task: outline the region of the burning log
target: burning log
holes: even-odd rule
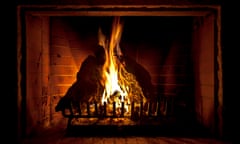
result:
[[[135,115],[145,116],[147,112],[149,116],[153,113],[152,106],[152,102],[148,108],[148,101],[156,101],[152,94],[153,90],[150,75],[144,67],[143,67],[134,60],[127,56],[122,54],[119,44],[121,36],[122,26],[119,19],[115,19],[113,25],[112,32],[109,40],[100,31],[99,38],[99,47],[96,52],[92,55],[88,56],[82,64],[77,74],[77,79],[75,83],[70,87],[64,97],[60,100],[58,104],[55,108],[56,111],[64,111],[65,108],[69,109],[72,116],[74,112],[73,109],[77,109],[77,113],[81,114],[80,117],[83,117],[82,113],[85,113],[87,117],[91,117],[92,113],[90,106],[95,103],[95,115],[99,115],[100,117],[106,117],[110,114],[114,117],[121,117]],[[98,113],[98,103],[100,108],[100,115]],[[136,103],[136,110],[134,104]],[[81,105],[80,103],[86,103]],[[131,108],[131,104],[133,105]]]
[[[77,74],[77,79],[68,90],[66,93],[60,100],[55,108],[56,111],[61,111],[65,109],[66,108],[70,108],[72,104],[73,108],[78,108],[80,102],[87,102],[100,101],[102,92],[103,92],[103,88],[101,84],[100,85],[101,75],[101,69],[104,59],[104,52],[103,48],[99,47],[97,51],[92,55],[88,56],[82,64]]]
[[[138,63],[132,58],[126,54],[122,57],[122,60],[125,65],[125,68],[127,72],[132,74],[135,78],[136,80],[139,84],[145,97],[149,100],[154,101],[156,101],[156,97],[154,97],[153,90],[153,85],[151,81],[151,77],[148,71],[142,66]]]

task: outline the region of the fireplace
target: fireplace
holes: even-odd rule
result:
[[[18,88],[19,92],[18,96],[19,118],[19,129],[23,134],[27,135],[60,125],[75,133],[82,134],[81,129],[90,129],[99,134],[107,128],[111,131],[128,131],[128,134],[137,133],[143,131],[159,130],[161,134],[172,134],[175,130],[179,135],[187,130],[189,134],[199,132],[200,128],[211,134],[221,134],[222,124],[222,90],[221,29],[220,6],[169,6],[160,5],[156,6],[18,6],[18,26],[19,30],[18,37]],[[125,64],[124,70],[126,71],[122,81],[121,91],[125,85],[129,96],[129,101],[121,101],[117,104],[124,94],[112,93],[113,100],[110,98],[103,100],[103,94],[106,89],[106,79],[102,85],[104,91],[95,88],[99,86],[92,78],[98,75],[91,69],[85,72],[81,78],[79,76],[87,58],[92,56],[103,47],[106,54],[111,55],[106,50],[111,48],[111,38],[117,35],[118,31],[113,32],[117,25],[112,25],[116,19],[122,22],[121,34],[114,43],[113,50],[114,55],[120,63]],[[89,83],[85,81],[78,85],[78,79],[91,79]],[[97,69],[90,64],[87,68]],[[96,79],[102,82],[102,78]],[[105,55],[105,64],[107,59]]]

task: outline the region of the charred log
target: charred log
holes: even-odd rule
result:
[[[101,68],[103,64],[104,60],[104,50],[100,48],[93,54],[95,55],[90,55],[85,59],[77,73],[77,79],[67,91],[65,95],[61,98],[59,102],[55,108],[56,111],[60,111],[66,109],[64,108],[69,108],[72,106],[77,108],[78,107],[80,102],[88,102],[99,101],[100,99],[101,93],[103,92],[103,88],[100,83],[101,77]]]
[[[89,55],[82,64],[78,72],[77,71],[76,81],[72,85],[67,91],[65,95],[61,98],[59,102],[55,108],[56,111],[62,111],[66,109],[70,109],[74,108],[79,109],[81,102],[90,103],[98,102],[99,104],[101,101],[101,97],[104,91],[104,87],[101,83],[102,75],[102,67],[104,63],[105,57],[104,49],[101,46],[93,55]],[[132,102],[136,102],[140,103],[142,101],[147,97],[147,101],[155,101],[156,99],[153,94],[153,88],[150,75],[147,70],[134,60],[132,58],[125,56],[122,60],[124,61],[126,70],[122,72],[129,85],[132,89],[129,96]],[[113,95],[110,103],[113,103],[115,98],[121,97],[117,92]],[[144,105],[144,109],[148,109],[146,105]],[[81,109],[87,109],[87,107],[81,107]],[[143,93],[136,93],[137,90]],[[132,83],[128,81],[133,81]],[[137,89],[141,88],[141,90]]]
[[[133,59],[132,58],[128,56],[124,56],[123,59],[124,62],[126,66],[125,66],[127,71],[130,73],[132,73],[136,78],[136,79],[141,87],[144,95],[148,100],[156,100],[156,97],[154,97],[153,90],[153,85],[151,81],[151,77],[148,71],[142,66]]]

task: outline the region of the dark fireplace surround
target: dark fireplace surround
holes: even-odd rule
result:
[[[98,128],[93,130],[99,134],[107,128],[110,131],[120,131],[127,130],[128,134],[137,133],[140,131],[150,131],[154,129],[163,135],[168,135],[175,134],[179,135],[187,131],[187,135],[198,133],[200,129],[207,133],[221,135],[222,131],[222,68],[221,45],[221,7],[217,5],[141,5],[138,6],[128,5],[121,6],[117,5],[84,6],[80,5],[68,6],[60,5],[62,6],[18,6],[18,54],[18,114],[19,121],[18,125],[19,133],[26,136],[39,133],[43,130],[61,126],[68,128],[67,130],[80,134],[83,129],[87,129]],[[79,125],[75,126],[70,123],[71,117],[55,109],[61,99],[76,80],[77,73],[81,67],[82,63],[87,56],[93,53],[97,46],[98,36],[96,32],[99,25],[106,29],[110,29],[112,17],[120,16],[124,21],[124,27],[120,45],[124,48],[124,52],[149,72],[153,86],[152,95],[156,96],[158,104],[155,118],[140,124],[131,125],[123,122],[116,125],[106,123],[102,125],[95,124],[94,127],[90,124]]]

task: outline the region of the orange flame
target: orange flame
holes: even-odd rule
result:
[[[133,101],[145,101],[146,99],[143,94],[142,90],[135,78],[136,77],[126,71],[124,63],[120,61],[119,57],[123,56],[122,55],[121,49],[119,45],[122,33],[123,27],[123,25],[120,20],[120,17],[115,17],[114,21],[113,19],[112,29],[109,41],[102,33],[100,28],[99,31],[99,45],[100,45],[104,48],[105,52],[106,59],[102,70],[102,79],[101,83],[104,87],[104,90],[101,101],[103,105],[104,102],[109,103],[115,102],[116,109],[118,109],[122,107],[122,103],[124,103],[124,109],[126,113],[130,112],[130,102]]]
[[[120,18],[116,17],[113,22],[112,29],[112,30],[109,43],[107,41],[105,36],[99,31],[99,43],[104,47],[105,51],[106,59],[105,63],[103,67],[103,78],[102,82],[105,88],[102,97],[102,103],[107,102],[111,99],[116,102],[116,108],[121,107],[121,102],[124,102],[127,98],[127,90],[128,88],[124,85],[120,85],[119,82],[119,75],[120,69],[124,68],[123,66],[118,59],[118,56],[122,55],[119,45],[121,37],[123,25],[120,22]]]

